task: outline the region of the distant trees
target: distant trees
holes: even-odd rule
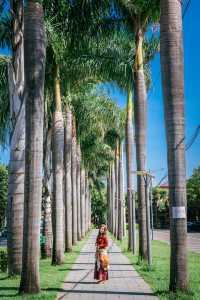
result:
[[[187,189],[188,213],[188,218],[191,220],[196,220],[196,218],[200,219],[200,166],[193,170],[192,176],[187,180]]]

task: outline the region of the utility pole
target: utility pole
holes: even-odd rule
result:
[[[152,264],[152,260],[151,241],[151,225],[150,206],[150,197],[149,186],[151,186],[152,178],[154,178],[154,177],[150,172],[144,171],[137,171],[133,173],[135,173],[139,176],[143,176],[145,184],[145,191],[146,209],[146,219],[147,229],[146,227],[147,233],[147,242],[148,260],[148,265],[151,266]],[[152,227],[153,229],[153,225],[152,223]]]

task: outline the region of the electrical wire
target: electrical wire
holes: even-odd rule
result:
[[[185,149],[187,150],[185,151],[189,150],[196,140],[198,136],[200,133],[200,125],[198,125],[193,135],[190,140],[186,145]],[[156,187],[160,186],[160,185],[168,176],[168,174],[165,174],[161,179],[157,185],[156,186]]]

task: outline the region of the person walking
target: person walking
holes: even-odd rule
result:
[[[108,244],[107,231],[107,227],[105,224],[101,224],[99,228],[99,232],[96,239],[96,245],[95,243],[96,248],[95,259],[96,257],[95,264],[94,275],[94,279],[98,280],[97,283],[105,283],[106,280],[108,280],[109,259],[108,256],[107,250]]]

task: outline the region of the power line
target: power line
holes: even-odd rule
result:
[[[186,145],[185,147],[186,151],[189,150],[196,140],[198,136],[200,133],[200,125],[198,125],[193,135],[189,141]],[[164,175],[156,186],[160,186],[160,185],[163,181],[164,180],[168,177],[168,173]],[[183,141],[185,139],[184,137]]]
[[[190,148],[194,143],[200,132],[200,125],[198,126],[197,127],[192,137],[188,143],[186,145],[186,151],[190,149]]]

